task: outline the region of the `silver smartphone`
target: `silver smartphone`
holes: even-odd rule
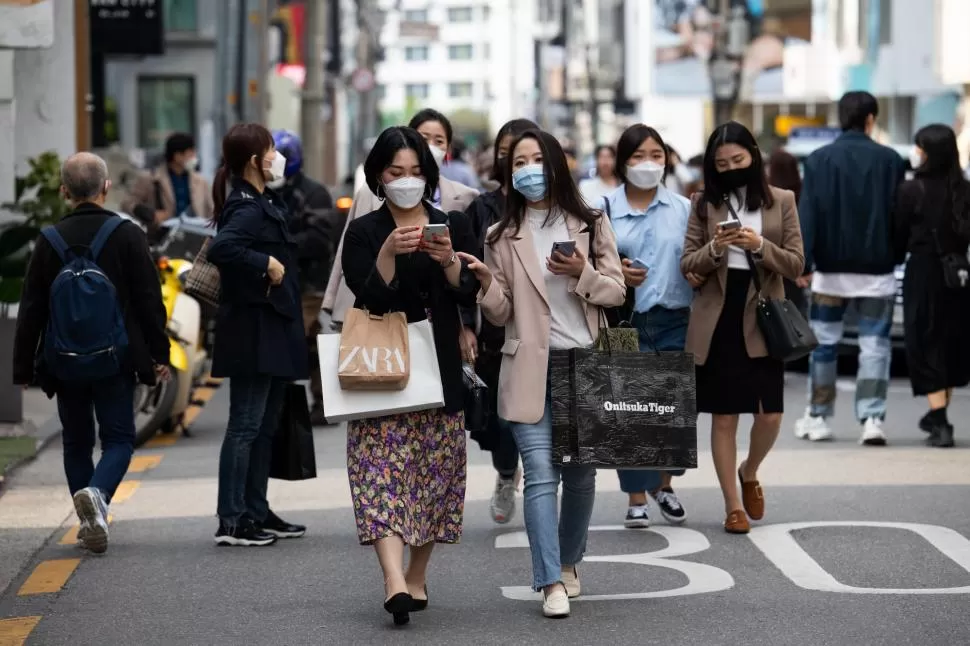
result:
[[[552,252],[554,255],[557,251],[559,253],[564,257],[570,257],[574,255],[575,251],[575,240],[568,240],[570,241],[555,242],[552,248]]]
[[[442,236],[448,233],[448,228],[446,224],[428,224],[423,227],[423,238],[425,242],[432,242],[434,236]]]
[[[741,228],[741,224],[740,220],[733,219],[729,219],[722,222],[718,224],[721,230],[727,231]]]
[[[647,265],[641,260],[637,258],[631,259],[631,267],[640,270],[647,271],[648,269]]]

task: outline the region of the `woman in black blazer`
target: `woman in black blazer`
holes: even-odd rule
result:
[[[443,408],[354,421],[348,424],[348,468],[360,544],[374,545],[385,577],[385,608],[398,624],[408,623],[409,613],[427,607],[426,569],[435,543],[458,543],[462,530],[465,483],[465,446],[459,305],[473,306],[479,285],[477,279],[455,253],[476,251],[476,238],[466,217],[460,211],[446,215],[429,204],[439,178],[438,166],[422,136],[410,128],[396,127],[382,132],[363,166],[369,188],[386,203],[378,210],[352,221],[343,241],[342,261],[346,282],[356,298],[355,306],[373,313],[404,312],[409,322],[431,320],[445,399]],[[421,229],[429,224],[448,224],[448,234],[427,243]],[[403,568],[404,545],[411,547],[408,571]]]
[[[218,231],[207,252],[207,259],[220,269],[221,287],[212,370],[213,377],[229,377],[230,407],[228,423],[220,457],[217,544],[255,546],[272,544],[276,539],[301,537],[306,528],[285,522],[270,510],[266,497],[272,452],[272,437],[276,433],[287,382],[305,379],[308,374],[295,243],[288,230],[285,207],[265,183],[282,175],[285,159],[274,147],[272,136],[259,124],[239,124],[230,129],[223,140],[223,163],[212,184]],[[232,192],[226,198],[226,182],[231,183]]]

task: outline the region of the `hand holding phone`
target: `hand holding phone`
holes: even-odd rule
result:
[[[640,286],[646,281],[648,273],[648,269],[645,263],[639,259],[634,259],[624,258],[622,261],[622,270],[625,284],[629,287],[636,288]]]
[[[557,252],[565,258],[569,258],[575,254],[575,241],[571,240],[570,241],[554,242],[552,249],[552,255],[554,256]]]
[[[718,228],[722,231],[730,231],[737,230],[741,228],[741,224],[740,220],[733,219],[729,219],[719,223]]]
[[[448,232],[448,228],[446,224],[428,224],[423,226],[423,238],[425,242],[432,242],[435,235],[436,236],[445,236]]]
[[[641,260],[637,258],[635,258],[630,261],[630,267],[637,270],[648,271],[647,265]]]

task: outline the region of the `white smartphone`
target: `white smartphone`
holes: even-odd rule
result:
[[[631,259],[631,267],[640,270],[647,271],[648,269],[647,265],[641,260],[637,258]]]
[[[448,232],[448,228],[446,224],[428,224],[423,227],[423,238],[425,242],[432,242],[435,235],[440,236],[444,235]]]
[[[733,219],[729,219],[722,222],[717,225],[722,229],[720,230],[730,230],[737,229],[741,228],[741,221]]]
[[[574,255],[575,251],[575,243],[574,239],[569,241],[557,242],[553,243],[552,253],[559,252],[564,257],[570,257]]]

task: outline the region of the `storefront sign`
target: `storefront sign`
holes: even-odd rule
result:
[[[158,55],[164,54],[164,26],[162,16],[162,2],[158,0],[89,0],[89,17],[92,48],[99,53],[112,54]]]

